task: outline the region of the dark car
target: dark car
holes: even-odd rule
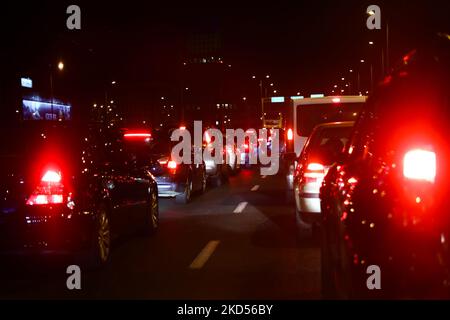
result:
[[[133,155],[138,166],[149,171],[155,179],[157,184],[159,197],[170,198],[174,198],[177,203],[185,204],[191,201],[192,193],[197,191],[201,193],[205,192],[206,188],[207,178],[204,161],[202,164],[177,163],[171,157],[171,152],[176,142],[172,142],[170,139],[171,130],[167,131],[154,132],[153,134],[147,133],[125,132],[125,136],[127,152]],[[192,147],[191,152],[195,151]]]
[[[156,182],[149,173],[135,166],[124,151],[119,132],[93,124],[73,123],[69,121],[49,121],[24,120],[16,122],[4,123],[0,130],[0,253],[22,253],[31,254],[62,253],[88,259],[90,265],[101,265],[109,261],[112,240],[120,235],[131,233],[144,228],[146,232],[151,233],[158,227],[158,203]]]
[[[322,263],[322,287],[325,297],[364,298],[381,297],[386,298],[449,297],[449,255],[448,250],[450,193],[450,145],[447,140],[450,135],[450,80],[449,56],[450,36],[446,36],[417,49],[404,57],[400,67],[388,76],[369,100],[357,121],[351,138],[345,150],[342,161],[329,170],[322,186],[320,195],[323,220]],[[369,276],[368,267],[372,265],[379,267],[381,274],[381,290],[369,290],[366,282]]]

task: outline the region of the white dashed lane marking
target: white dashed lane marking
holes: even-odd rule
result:
[[[233,212],[234,213],[240,213],[244,210],[248,203],[249,202],[242,202],[238,204],[238,205]]]

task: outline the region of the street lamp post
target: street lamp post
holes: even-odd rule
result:
[[[54,116],[54,93],[53,74],[53,64],[51,64],[49,65],[50,71],[50,92],[51,116],[51,120],[53,120]],[[59,71],[63,71],[64,67],[64,63],[61,61],[59,61],[57,67]]]

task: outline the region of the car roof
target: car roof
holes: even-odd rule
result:
[[[315,127],[315,130],[320,130],[329,128],[346,127],[350,127],[354,126],[355,122],[353,121],[344,121],[340,122],[333,122],[320,124]]]
[[[327,104],[342,103],[346,104],[349,103],[362,103],[366,102],[367,98],[367,96],[361,96],[357,95],[355,96],[328,96],[320,98],[311,98],[297,99],[293,100],[293,102],[295,106],[302,105],[308,105]],[[339,102],[335,102],[337,98],[338,100],[339,98]]]

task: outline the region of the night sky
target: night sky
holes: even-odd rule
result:
[[[95,95],[98,88],[112,79],[118,79],[130,88],[147,84],[153,88],[167,86],[179,82],[180,66],[186,56],[186,41],[192,33],[218,33],[221,40],[221,53],[226,64],[232,64],[230,76],[236,84],[232,94],[252,96],[257,94],[249,80],[252,75],[270,74],[281,94],[291,95],[299,91],[306,95],[315,92],[328,92],[335,83],[351,69],[359,68],[359,59],[372,59],[377,66],[381,47],[368,48],[368,40],[374,41],[377,46],[384,42],[385,31],[368,31],[365,25],[367,5],[377,4],[381,7],[383,23],[389,21],[390,31],[391,60],[395,61],[414,46],[416,41],[428,30],[448,30],[450,1],[296,1],[267,4],[263,2],[254,2],[242,4],[227,2],[187,4],[172,2],[163,5],[159,2],[147,1],[93,2],[64,1],[52,2],[34,1],[29,4],[2,4],[0,27],[3,48],[0,54],[2,71],[2,81],[11,76],[26,73],[33,69],[34,74],[43,74],[48,61],[64,58],[67,66],[67,73],[72,73],[71,82],[63,85],[73,89],[82,86],[86,96]],[[82,31],[68,31],[65,26],[66,17],[65,8],[71,4],[79,4],[82,12]],[[132,90],[135,102],[145,98],[146,91]]]

